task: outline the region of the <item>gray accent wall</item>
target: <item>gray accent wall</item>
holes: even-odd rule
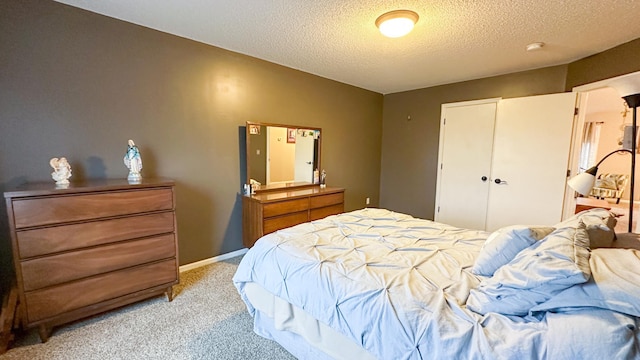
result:
[[[71,181],[94,178],[126,178],[127,172],[123,159],[128,139],[133,139],[142,152],[144,177],[168,177],[176,181],[180,263],[185,264],[241,249],[241,189],[247,175],[243,165],[245,121],[291,124],[323,128],[322,167],[326,169],[328,185],[346,188],[345,209],[364,208],[367,195],[377,204],[378,199],[381,147],[382,95],[261,60],[50,1],[26,0],[0,0],[0,191],[26,181],[51,181],[49,158],[66,156],[74,169]],[[8,258],[6,220],[6,209],[0,205],[2,222],[3,258]]]

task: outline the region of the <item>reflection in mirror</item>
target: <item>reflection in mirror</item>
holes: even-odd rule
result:
[[[246,132],[247,136],[247,184],[252,183],[256,189],[266,189],[287,187],[306,186],[318,183],[318,174],[321,170],[320,161],[321,128],[316,128],[291,125],[273,124],[247,122]]]

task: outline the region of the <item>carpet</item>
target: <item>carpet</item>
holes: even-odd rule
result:
[[[612,212],[618,215],[615,230],[616,233],[624,233],[628,232],[628,224],[629,202],[625,203],[615,204],[615,201],[610,201],[608,200],[611,207],[611,212]],[[638,204],[634,204],[633,217],[632,231],[637,233],[637,222],[640,215],[640,209]]]
[[[165,296],[153,298],[90,318],[54,328],[52,334],[47,343],[42,344],[35,329],[16,334],[16,339],[9,350],[0,359],[110,359],[248,359],[283,360],[295,358],[275,342],[262,338],[253,332],[253,321],[231,281],[241,257],[241,256],[181,273],[181,283],[174,287],[174,301],[168,302]]]

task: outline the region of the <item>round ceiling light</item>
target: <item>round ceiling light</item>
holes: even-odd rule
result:
[[[383,35],[391,38],[395,38],[403,36],[409,33],[417,22],[419,18],[418,14],[409,10],[396,10],[394,11],[388,12],[378,17],[375,23]]]
[[[542,49],[545,45],[545,43],[541,42],[536,42],[529,44],[526,46],[526,50],[529,51],[534,51]]]

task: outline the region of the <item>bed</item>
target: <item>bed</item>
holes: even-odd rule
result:
[[[634,359],[640,359],[640,251],[631,249],[595,248],[594,243],[611,242],[615,217],[604,209],[588,210],[553,226],[514,225],[491,232],[463,229],[383,209],[366,208],[283,229],[262,237],[244,256],[233,278],[234,283],[254,320],[254,332],[276,341],[299,359]]]

